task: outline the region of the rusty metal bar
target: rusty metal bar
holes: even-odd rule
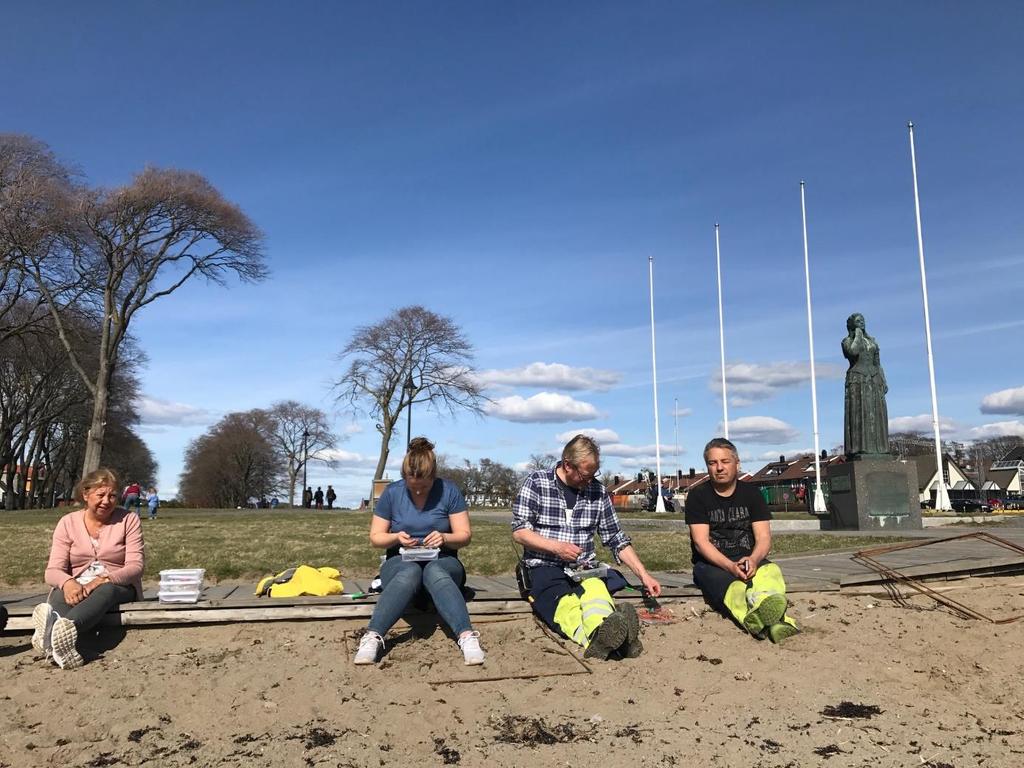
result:
[[[887,546],[858,551],[850,558],[892,582],[900,584],[927,596],[949,608],[961,617],[986,621],[996,624],[1006,624],[1024,618],[1024,614],[1001,619],[996,619],[976,611],[968,606],[930,588],[922,582],[876,560],[876,556],[932,545],[973,539],[996,545],[1012,551],[1024,557],[1024,547],[985,532],[975,532],[954,537]]]

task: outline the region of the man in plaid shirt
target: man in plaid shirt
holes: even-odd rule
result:
[[[513,504],[513,539],[524,547],[524,563],[528,568],[531,586],[529,596],[534,612],[552,628],[585,648],[585,656],[606,659],[617,651],[620,656],[637,657],[643,649],[639,639],[639,622],[635,609],[628,603],[616,605],[610,594],[625,587],[626,581],[618,571],[611,571],[602,578],[592,577],[576,581],[566,573],[566,567],[597,562],[593,539],[595,531],[619,561],[628,566],[640,579],[645,589],[657,598],[662,587],[646,570],[619,523],[606,490],[596,478],[599,473],[600,449],[594,440],[582,434],[574,437],[563,449],[562,459],[553,469],[536,471],[527,477]]]

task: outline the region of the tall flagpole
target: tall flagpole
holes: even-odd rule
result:
[[[661,491],[661,466],[657,379],[654,308],[653,267],[653,257],[649,256],[649,278],[651,334],[652,368],[653,395],[656,460],[656,513],[666,513],[664,501]]]
[[[716,268],[717,274],[720,341],[721,371],[724,437],[728,439],[729,433],[725,365],[724,336],[724,330],[722,296],[722,288],[720,259],[719,224],[715,222]]]
[[[811,377],[812,411],[814,446],[815,487],[813,499],[813,510],[817,515],[827,512],[821,485],[818,413],[816,391],[816,378],[812,313],[811,290],[809,266],[807,223],[805,196],[805,181],[800,181],[800,188],[803,235],[803,242],[806,292],[809,350]]]
[[[930,319],[923,242],[914,138],[914,127],[912,122],[908,122],[912,167],[918,247],[922,289],[928,365],[932,407],[932,416],[936,453],[937,479],[935,510],[947,511],[951,509],[943,474],[942,452],[939,421],[930,323]]]
[[[674,409],[673,413],[674,417],[674,455],[676,470],[676,478],[678,482],[680,472],[679,455],[678,407],[678,398],[674,398]]]

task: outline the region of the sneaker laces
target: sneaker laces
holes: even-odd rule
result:
[[[465,644],[472,641],[473,645],[472,647],[479,648],[479,641],[480,635],[479,631],[470,631],[470,632],[462,636],[458,639],[458,644],[461,649],[465,650]]]
[[[375,644],[378,642],[382,651],[384,648],[384,638],[377,633],[368,631],[360,638],[359,645],[359,650],[361,651],[365,648]]]

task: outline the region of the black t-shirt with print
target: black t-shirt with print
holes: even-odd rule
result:
[[[754,546],[752,522],[771,520],[771,515],[761,494],[755,486],[739,481],[731,496],[724,497],[716,493],[711,483],[707,481],[691,491],[687,497],[685,509],[685,521],[688,525],[697,524],[706,524],[710,526],[710,542],[721,552],[734,561],[751,554]],[[691,540],[693,563],[708,561],[699,552]]]

